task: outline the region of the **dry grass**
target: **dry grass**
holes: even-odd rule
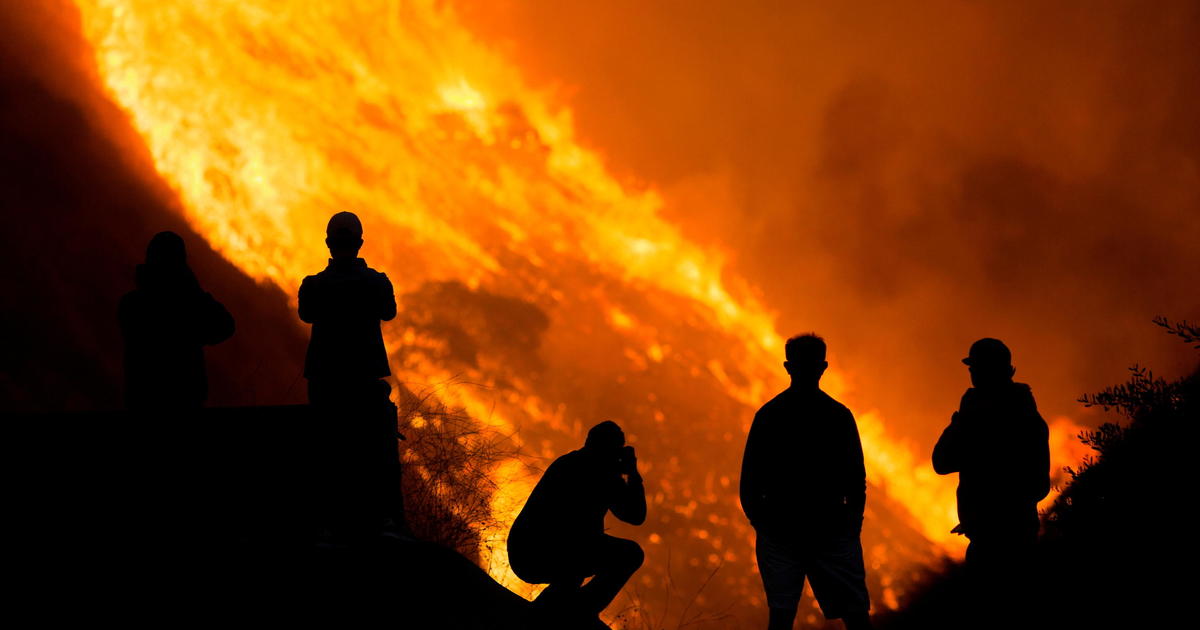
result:
[[[442,544],[477,562],[481,531],[494,525],[490,500],[498,485],[490,476],[496,465],[519,454],[511,438],[488,430],[461,410],[447,407],[431,388],[418,392],[402,389],[399,404],[399,426],[406,439],[401,445],[403,466],[402,479],[406,516],[410,529],[419,539]]]
[[[641,590],[631,582],[623,592],[630,603],[618,612],[612,621],[613,627],[622,630],[658,630],[709,629],[725,627],[734,618],[725,610],[713,612],[697,609],[697,602],[723,565],[719,564],[712,569],[694,592],[684,593],[679,591],[673,577],[670,551],[668,550],[666,578],[666,598],[661,601],[661,609],[654,610],[646,605],[646,600]]]

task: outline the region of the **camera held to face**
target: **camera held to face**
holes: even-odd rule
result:
[[[632,474],[636,472],[637,459],[636,458],[634,447],[625,444],[620,450],[618,458],[621,470],[623,474]]]

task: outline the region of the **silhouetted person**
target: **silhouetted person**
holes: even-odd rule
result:
[[[605,421],[593,427],[588,434],[583,448],[566,454],[555,460],[541,478],[512,526],[508,541],[508,552],[512,570],[527,583],[549,584],[536,600],[536,605],[567,621],[604,627],[597,617],[612,601],[644,560],[643,551],[636,542],[604,534],[604,518],[610,510],[620,520],[636,525],[644,523],[647,511],[644,488],[633,447],[625,445],[624,433],[615,422]],[[595,576],[584,586],[580,586],[589,576]]]
[[[826,619],[842,619],[848,629],[870,628],[868,596],[860,537],[865,504],[866,482],[863,455],[856,423],[850,411],[819,388],[820,379],[827,367],[825,341],[813,333],[791,338],[786,342],[784,367],[791,377],[791,386],[763,406],[755,416],[747,440],[740,483],[740,496],[743,509],[757,533],[756,554],[769,608],[769,630],[790,630],[793,626],[806,577]]]
[[[234,320],[223,305],[202,289],[187,263],[185,246],[181,237],[168,230],[155,235],[148,244],[145,263],[137,266],[135,278],[136,289],[121,298],[118,310],[118,319],[124,342],[125,354],[126,404],[129,409],[139,411],[166,410],[193,410],[201,407],[208,396],[203,346],[217,344],[234,334]]]
[[[954,532],[965,534],[970,541],[967,552],[967,564],[976,597],[981,598],[991,618],[1027,605],[1024,585],[1032,581],[1031,562],[1039,528],[1038,503],[1050,489],[1048,428],[1038,411],[1029,385],[1012,381],[1015,373],[1009,349],[998,339],[986,338],[975,341],[963,362],[968,366],[973,387],[964,392],[960,405],[935,446],[932,458],[935,471],[943,475],[958,472],[959,482],[957,492],[959,523]]]
[[[336,536],[355,537],[376,533],[390,517],[403,527],[399,495],[399,476],[395,409],[389,399],[390,387],[382,378],[391,375],[380,323],[395,318],[396,304],[392,286],[386,275],[371,268],[357,254],[363,243],[363,226],[355,214],[340,211],[328,222],[326,243],[332,255],[325,270],[304,279],[299,290],[299,317],[313,326],[305,364],[309,400],[317,412],[321,435],[320,446],[328,457],[322,477],[327,515],[336,519],[328,525]]]

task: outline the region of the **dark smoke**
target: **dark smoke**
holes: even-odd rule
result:
[[[762,289],[766,302],[779,311],[781,333],[815,329],[829,337],[833,363],[850,373],[859,405],[879,407],[893,431],[930,445],[968,380],[959,360],[973,339],[995,335],[1011,343],[1020,378],[1033,384],[1046,416],[1084,416],[1074,398],[1118,378],[1134,360],[1180,374],[1190,359],[1149,323],[1156,314],[1196,319],[1200,309],[1200,92],[1200,6],[1193,2],[986,3],[939,0],[917,3],[639,2],[463,4],[459,8],[476,34],[512,55],[534,84],[557,86],[587,140],[634,186],[651,185],[666,192],[667,213],[697,239],[732,250],[735,269]]]

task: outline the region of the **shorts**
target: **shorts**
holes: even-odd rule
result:
[[[843,618],[850,614],[869,611],[870,602],[865,580],[865,572],[861,543],[858,537],[838,537],[816,543],[769,536],[759,533],[756,542],[756,556],[768,603],[771,608],[794,610],[798,607],[807,577],[823,614],[827,619]]]

